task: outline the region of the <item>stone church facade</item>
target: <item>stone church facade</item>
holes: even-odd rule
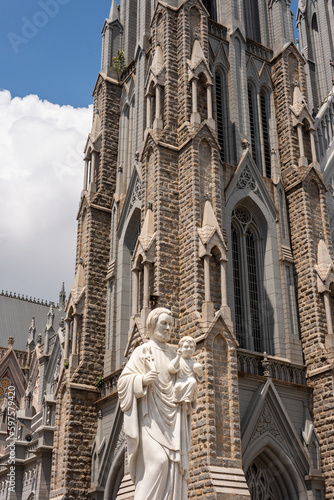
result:
[[[67,304],[64,358],[70,366],[62,372],[58,386],[56,424],[50,498],[105,500],[133,499],[116,385],[121,368],[135,347],[147,339],[145,321],[152,307],[169,306],[175,316],[174,345],[183,335],[192,335],[197,344],[197,357],[206,371],[193,421],[189,498],[217,499],[334,499],[333,360],[332,292],[334,283],[333,248],[333,117],[331,60],[333,56],[333,8],[326,0],[300,2],[298,13],[300,44],[295,46],[290,1],[192,0],[140,1],[122,0],[118,8],[114,0],[102,30],[102,63],[94,90],[94,118],[86,146],[84,181],[78,217],[78,237],[75,282]]]
[[[49,499],[132,500],[134,491],[128,472],[126,446],[116,388],[121,369],[135,347],[147,340],[146,319],[153,307],[168,306],[176,319],[171,342],[176,345],[181,337],[189,334],[196,340],[198,361],[204,366],[205,378],[199,388],[197,409],[194,413],[190,465],[189,499],[315,500],[334,499],[334,370],[333,296],[334,284],[333,243],[334,231],[334,117],[332,61],[334,57],[334,4],[328,0],[300,0],[297,17],[301,41],[295,46],[290,0],[122,0],[119,7],[114,0],[102,30],[102,61],[94,92],[93,126],[86,143],[84,181],[79,208],[75,281],[67,301],[61,364],[51,399],[56,402],[51,478]],[[37,491],[29,498],[44,499]]]

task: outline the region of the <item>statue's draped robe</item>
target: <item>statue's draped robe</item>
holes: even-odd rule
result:
[[[180,363],[180,367],[177,373],[177,379],[175,384],[174,393],[174,401],[177,402],[185,401],[192,402],[196,400],[197,394],[197,380],[193,368],[195,364],[193,360],[185,360],[181,358]]]
[[[174,389],[175,375],[169,373],[168,368],[169,363],[176,355],[175,349],[167,345],[163,350],[152,340],[147,343],[136,348],[119,378],[118,389],[121,407],[124,414],[124,430],[127,437],[130,474],[136,486],[135,495],[135,500],[187,500],[187,486],[189,462],[190,438],[190,415],[186,406],[182,406],[174,403]],[[145,351],[150,348],[156,369],[159,373],[158,380],[143,388],[143,377],[149,370],[144,361]]]

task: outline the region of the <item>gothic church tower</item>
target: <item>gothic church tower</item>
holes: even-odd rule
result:
[[[56,448],[53,467],[52,497],[131,500],[135,494],[128,473],[126,448],[116,386],[124,362],[138,344],[146,341],[146,318],[154,306],[169,306],[176,319],[171,343],[176,344],[183,335],[192,335],[197,344],[197,357],[205,372],[193,421],[189,499],[320,499],[334,496],[334,478],[330,411],[325,411],[324,397],[333,410],[333,370],[332,283],[334,268],[332,259],[331,208],[321,156],[327,158],[333,137],[333,124],[327,130],[327,142],[321,141],[312,112],[315,94],[319,102],[330,90],[329,81],[315,90],[305,56],[294,46],[292,15],[289,0],[121,0],[120,6],[113,0],[109,17],[104,23],[101,71],[94,90],[94,119],[86,148],[84,184],[78,216],[78,239],[75,281],[67,305],[67,361],[58,393]],[[329,124],[334,117],[328,110]]]

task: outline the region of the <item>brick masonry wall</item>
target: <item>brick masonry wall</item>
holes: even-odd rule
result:
[[[203,382],[199,384],[198,402],[196,410],[193,416],[192,431],[192,447],[190,467],[191,471],[189,486],[189,498],[202,498],[208,500],[215,500],[219,498],[215,489],[212,477],[208,468],[210,466],[214,466],[241,469],[241,446],[239,404],[239,394],[237,374],[237,354],[235,341],[222,321],[219,321],[206,339],[198,344],[198,353],[197,358],[204,368]]]
[[[321,233],[331,253],[332,249],[324,186],[316,174],[298,166],[299,149],[296,131],[292,125],[290,107],[292,103],[293,87],[295,80],[299,83],[301,89],[305,94],[305,75],[302,62],[288,49],[276,59],[273,68],[273,77],[276,112],[278,123],[279,149],[281,161],[281,173],[287,196],[292,248],[297,276],[298,305],[301,336],[305,362],[308,369],[308,385],[313,388],[313,413],[314,423],[320,443],[322,469],[326,482],[326,498],[334,498],[334,476],[333,457],[334,441],[333,424],[334,396],[332,360],[324,345],[327,326],[323,301],[318,291],[316,274],[314,266],[317,262],[317,248]],[[310,145],[305,143],[305,152],[309,151]],[[304,140],[310,139],[308,135],[304,134]]]
[[[88,498],[86,493],[90,485],[91,449],[97,426],[96,411],[94,403],[100,396],[94,385],[98,376],[103,374],[103,355],[105,346],[106,318],[106,293],[107,289],[106,274],[110,250],[110,211],[116,184],[118,138],[119,106],[121,94],[121,85],[99,76],[95,98],[98,94],[100,116],[102,127],[102,144],[97,184],[99,189],[91,198],[87,197],[79,215],[78,240],[82,242],[78,246],[77,263],[82,256],[85,273],[85,299],[83,315],[78,333],[79,365],[73,374],[65,370],[64,385],[57,405],[56,426],[52,479],[52,496],[65,492],[67,500]],[[76,383],[76,389],[70,388],[72,383]]]

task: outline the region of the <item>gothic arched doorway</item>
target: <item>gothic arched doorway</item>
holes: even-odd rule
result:
[[[252,462],[246,471],[246,479],[251,496],[251,500],[299,500],[306,499],[305,492],[305,485],[302,485],[300,480],[292,463],[286,463],[282,455],[273,453],[274,452],[266,447]]]

